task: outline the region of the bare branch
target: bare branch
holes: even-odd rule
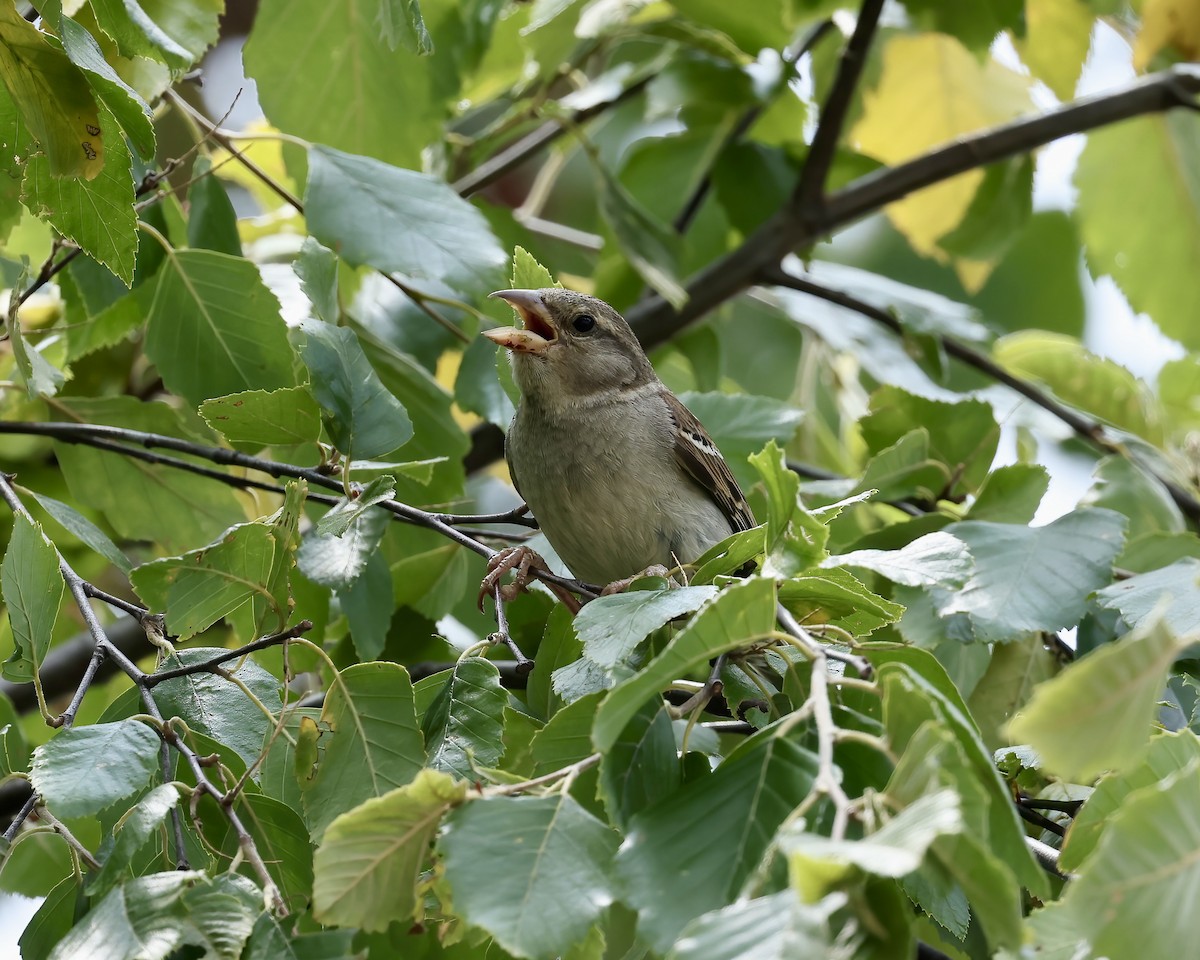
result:
[[[843,52],[836,77],[821,111],[819,124],[791,201],[792,210],[802,219],[822,207],[824,199],[825,187],[848,111],[856,92],[885,0],[864,0],[857,19],[854,31]]]

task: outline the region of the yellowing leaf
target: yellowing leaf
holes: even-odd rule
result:
[[[865,95],[863,115],[850,134],[860,151],[887,164],[899,164],[959,136],[1011,120],[1031,108],[1028,79],[990,59],[983,64],[955,38],[941,34],[931,33],[893,38],[883,50],[883,69],[877,86]],[[946,260],[936,241],[960,224],[985,176],[982,170],[975,170],[918,192],[885,208],[888,216],[918,253]],[[971,261],[963,278],[975,284],[982,283],[979,261]]]
[[[1089,49],[1094,16],[1083,0],[1027,0],[1025,13],[1026,23],[1026,36],[1014,42],[1022,58],[1034,76],[1046,83],[1059,99],[1065,101],[1072,98]]]
[[[1195,61],[1200,55],[1200,5],[1194,0],[1145,0],[1142,6],[1142,26],[1134,44],[1133,61],[1135,68],[1140,71],[1144,71],[1159,51],[1168,46],[1173,47],[1183,58]]]
[[[36,28],[24,20],[12,5],[4,4],[0,6],[0,76],[26,124],[38,141],[49,162],[50,173],[57,177],[79,177],[90,180],[99,174],[104,164],[104,149],[97,107],[89,86],[81,71]]]

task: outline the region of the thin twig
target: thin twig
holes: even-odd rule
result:
[[[25,821],[31,814],[39,801],[37,793],[31,792],[4,832],[2,840],[10,845],[20,830]]]
[[[68,828],[43,805],[39,813],[39,818],[61,836],[71,850],[91,869],[99,869],[101,865],[94,856],[72,833]]]
[[[0,422],[0,433],[49,436],[62,441],[80,443],[143,459],[149,459],[139,447],[159,447],[197,456],[222,465],[235,466],[279,477],[303,479],[312,485],[341,492],[341,482],[318,470],[255,457],[225,448],[207,446],[164,435],[105,425],[62,422]],[[440,519],[438,515],[390,498],[376,505],[401,520],[433,531],[485,558],[493,556],[497,551]],[[589,599],[598,595],[594,589],[578,581],[533,567],[531,574],[540,581],[558,586]],[[159,462],[201,474],[231,485],[262,488],[262,483],[233,477],[185,461]],[[278,488],[266,487],[278,493]]]
[[[799,642],[804,651],[809,654],[811,659],[818,655],[827,657],[851,667],[865,680],[871,679],[873,675],[871,664],[864,658],[854,654],[847,653],[816,641],[807,630],[803,628],[788,609],[780,602],[776,608],[777,619],[787,634]]]
[[[514,784],[499,785],[483,788],[480,792],[486,796],[511,796],[520,794],[532,789],[569,777],[574,777],[600,762],[601,758],[601,753],[594,753],[570,766],[551,772],[533,779]]]
[[[309,620],[303,620],[289,629],[254,641],[232,650],[228,650],[207,660],[147,675],[143,681],[144,685],[151,689],[162,682],[184,676],[207,672],[215,672],[216,667],[231,660],[242,658],[251,653],[287,642],[313,629],[313,623]]]
[[[1017,810],[1020,817],[1028,822],[1062,837],[1066,836],[1066,829],[1061,825],[1038,812],[1018,803]]]
[[[502,585],[498,583],[494,586],[493,595],[497,625],[497,630],[487,637],[488,643],[504,645],[513,654],[518,675],[526,675],[534,669],[535,661],[527,657],[511,637],[508,626]]]

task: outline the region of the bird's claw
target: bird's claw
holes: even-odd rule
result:
[[[627,590],[631,584],[640,579],[648,577],[657,577],[666,579],[670,585],[670,572],[663,564],[652,564],[643,570],[629,577],[614,581],[604,586],[601,592],[600,596],[609,596]]]
[[[524,590],[532,578],[531,571],[534,567],[546,568],[546,563],[537,552],[524,545],[503,548],[490,558],[487,565],[488,571],[481,583],[477,601],[479,609],[483,610],[485,597],[495,595],[498,585],[501,600],[511,602]],[[513,582],[500,585],[500,581],[508,571],[515,571]]]

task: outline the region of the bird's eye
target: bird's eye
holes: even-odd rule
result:
[[[573,326],[576,331],[580,333],[584,333],[588,332],[594,328],[596,322],[594,317],[588,314],[580,314],[573,319]]]

